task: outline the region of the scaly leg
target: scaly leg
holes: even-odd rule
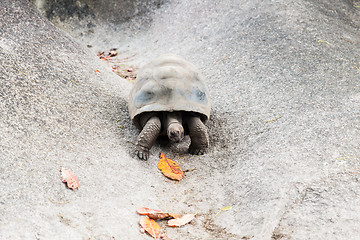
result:
[[[161,122],[158,116],[153,116],[148,119],[139,135],[137,140],[135,153],[140,159],[147,160],[149,156],[149,151],[154,144],[160,132],[161,128]]]
[[[191,143],[189,148],[189,152],[192,154],[200,155],[204,154],[209,145],[209,138],[206,127],[199,117],[193,116],[189,116],[187,123],[191,140]]]

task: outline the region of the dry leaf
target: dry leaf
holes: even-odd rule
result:
[[[151,213],[147,215],[150,218],[156,220],[170,218],[174,218],[168,213]]]
[[[110,49],[109,52],[101,51],[103,52],[98,52],[97,55],[100,59],[105,60],[107,60],[112,59],[110,58],[118,55],[118,51],[117,53],[116,48],[112,48],[114,49]]]
[[[161,237],[161,239],[166,240],[172,240],[165,234],[164,233]]]
[[[182,226],[188,223],[194,219],[195,218],[195,214],[187,214],[182,217],[174,219],[172,219],[168,221],[168,225],[171,227],[177,227]]]
[[[117,53],[116,49],[110,49],[109,54],[110,57],[113,57],[118,55],[118,51]]]
[[[143,216],[142,218],[141,216],[140,222],[139,222],[142,228],[149,234],[156,239],[158,238],[161,232],[161,228],[160,227],[155,221],[151,219],[147,216]]]
[[[67,170],[63,168],[60,169],[61,177],[62,178],[60,178],[62,182],[66,182],[67,183],[67,187],[71,189],[77,189],[79,186],[79,182],[77,177],[68,170]]]
[[[153,213],[162,213],[162,211],[160,210],[150,209],[146,207],[142,207],[138,209],[137,208],[137,213],[139,213],[141,215],[147,215]]]
[[[183,177],[183,172],[180,166],[174,161],[170,159],[166,158],[166,156],[162,153],[161,153],[159,162],[158,163],[158,169],[167,177],[174,180],[180,181]]]
[[[98,52],[97,55],[99,58],[103,58],[105,56],[105,52],[103,50],[102,52]]]
[[[176,219],[177,218],[179,218],[183,215],[177,214],[173,214],[169,213],[169,216]]]
[[[145,215],[152,219],[156,220],[168,218],[177,218],[181,216],[182,215],[166,213],[159,210],[151,209],[144,207],[142,207],[137,210],[137,212],[141,215]]]

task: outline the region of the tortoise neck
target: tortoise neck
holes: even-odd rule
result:
[[[169,113],[165,113],[166,125],[168,127],[172,124],[182,124],[182,118],[181,113],[177,112],[167,112]]]

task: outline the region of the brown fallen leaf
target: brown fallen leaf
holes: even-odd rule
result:
[[[153,213],[155,214],[151,214],[147,215],[148,217],[154,220],[166,219],[173,218],[167,213]]]
[[[98,52],[97,55],[101,60],[105,55],[105,53],[103,50],[102,52]]]
[[[140,222],[139,222],[142,228],[150,235],[154,238],[157,239],[157,238],[161,236],[159,236],[161,232],[161,228],[160,227],[155,221],[151,219],[147,216],[143,216],[142,218],[141,216]]]
[[[107,56],[100,59],[103,60],[103,61],[111,59],[111,57],[109,56]]]
[[[188,223],[194,219],[195,218],[195,214],[187,214],[179,218],[169,220],[168,223],[169,226],[172,227],[177,227],[182,226]]]
[[[104,60],[108,60],[112,58],[110,57],[114,57],[118,55],[118,51],[117,53],[116,48],[114,48],[110,49],[108,52],[102,51],[97,53],[97,55],[100,59]]]
[[[146,207],[142,207],[138,209],[137,208],[137,213],[141,215],[147,215],[153,213],[162,213],[162,211],[160,210],[150,209]]]
[[[179,218],[183,215],[179,214],[175,214],[169,213],[169,216],[175,219],[178,218]]]
[[[61,168],[60,171],[61,175],[60,180],[67,183],[67,187],[71,189],[77,189],[79,186],[79,182],[77,177],[68,170]]]
[[[145,215],[152,219],[156,220],[170,218],[177,218],[181,216],[182,215],[176,214],[166,213],[159,210],[151,209],[144,207],[140,207],[142,208],[137,209],[137,213],[138,213],[141,215]]]
[[[158,169],[167,177],[173,180],[175,180],[180,181],[183,177],[183,172],[180,166],[174,161],[168,158],[162,153],[161,153],[159,162],[158,163]]]
[[[161,237],[161,239],[166,240],[171,240],[166,234],[162,234]]]
[[[113,57],[118,55],[118,51],[117,53],[116,48],[112,48],[114,49],[110,49],[109,53],[108,53],[110,57]]]

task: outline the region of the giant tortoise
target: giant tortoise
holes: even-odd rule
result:
[[[141,159],[147,160],[149,156],[149,151],[160,134],[166,134],[171,142],[180,142],[184,137],[184,133],[189,134],[191,141],[189,152],[193,154],[203,154],[209,145],[209,139],[206,126],[203,124],[210,118],[211,101],[206,87],[201,75],[195,66],[176,55],[165,55],[151,61],[140,69],[129,97],[129,110],[130,116],[135,126],[141,131],[137,139],[135,154]]]

